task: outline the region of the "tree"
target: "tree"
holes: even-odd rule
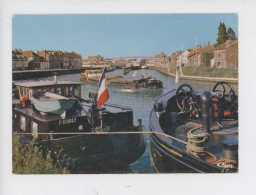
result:
[[[224,23],[225,22],[221,23],[220,24],[218,28],[218,34],[217,43],[220,44],[224,43],[227,39],[228,37],[227,36],[226,27]]]
[[[146,63],[146,59],[141,59],[140,64],[141,65],[147,64]]]
[[[213,57],[213,54],[212,53],[204,52],[202,56],[202,61],[204,64],[204,65],[209,67],[210,66],[210,62]]]
[[[231,40],[235,40],[236,38],[235,32],[234,32],[232,28],[229,27],[227,31],[227,39]]]

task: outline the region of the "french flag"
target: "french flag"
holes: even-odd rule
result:
[[[109,93],[107,88],[106,87],[106,83],[105,72],[104,69],[100,80],[99,81],[98,85],[99,89],[98,91],[97,104],[98,108],[100,108],[109,98]]]

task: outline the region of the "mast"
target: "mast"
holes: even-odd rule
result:
[[[196,55],[197,65],[198,67],[198,59],[197,46],[197,35],[196,38]]]
[[[181,55],[180,66],[180,75],[183,76],[182,66],[181,65],[182,65],[183,53],[184,52],[183,49],[183,42],[182,45],[182,50]]]
[[[179,75],[178,71],[179,67],[178,61],[177,61],[176,74],[175,79],[175,83],[178,84],[179,82]]]
[[[102,79],[100,79],[96,89],[96,91],[93,98],[91,110],[91,116],[92,122],[91,126],[92,124],[92,129],[95,130],[95,115],[94,117],[95,113],[95,108],[97,104],[97,96],[99,88],[100,80]],[[102,74],[104,73],[104,69],[103,68]]]

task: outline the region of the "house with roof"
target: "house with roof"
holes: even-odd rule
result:
[[[38,70],[49,69],[49,62],[42,57],[30,50],[27,50],[22,52],[24,56],[28,59],[28,63],[29,69],[36,69]]]
[[[88,56],[88,61],[89,63],[93,63],[97,64],[103,61],[104,61],[104,57],[103,57],[99,55],[95,56]]]
[[[176,61],[177,66],[188,66],[189,62],[188,60],[188,56],[190,52],[187,50],[182,51],[178,56],[177,54]]]
[[[82,56],[79,54],[73,51],[71,53],[69,52],[63,51],[65,52],[58,50],[59,51],[43,50],[42,51],[38,51],[37,54],[42,57],[47,61],[49,62],[49,65],[51,69],[55,69],[72,68],[80,68],[82,65]]]
[[[23,70],[28,68],[28,61],[26,57],[22,54],[22,50],[20,49],[14,49],[12,52],[12,70]]]
[[[201,66],[206,64],[206,62],[205,62],[203,57],[205,53],[212,54],[213,56],[214,51],[214,47],[210,45],[210,42],[208,42],[208,44],[204,47],[200,46],[202,45],[198,45],[189,53],[188,57],[189,65],[192,66]]]
[[[217,68],[238,68],[238,40],[227,40],[226,42],[216,47],[214,53],[214,64],[216,67]]]
[[[68,52],[64,52],[64,59],[66,59],[64,64],[64,68],[81,68],[82,66],[82,56],[79,54],[73,51],[70,53]],[[67,60],[68,60],[68,64],[67,65]],[[68,57],[68,59],[67,58],[65,57]]]
[[[156,64],[161,66],[165,66],[169,67],[171,63],[171,57],[167,55],[163,52],[160,53],[162,54],[157,54],[155,57],[155,62]]]
[[[49,62],[49,68],[52,69],[56,69],[63,68],[64,66],[64,61],[63,52],[59,51],[43,50],[42,51],[38,51],[37,54],[42,57],[47,61]]]
[[[181,55],[182,51],[176,51],[178,52],[174,52],[170,57],[171,59],[171,63],[169,64],[176,66],[177,66],[177,58]]]

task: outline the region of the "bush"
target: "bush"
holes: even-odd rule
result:
[[[50,154],[47,154],[45,158],[41,152],[38,147],[34,145],[34,141],[33,141],[29,143],[23,143],[19,141],[19,136],[15,135],[14,134],[12,146],[12,151],[13,155],[12,162],[13,173],[20,174],[66,174],[70,172],[65,168],[61,167],[57,167],[57,166],[53,164],[53,160],[51,159]]]

